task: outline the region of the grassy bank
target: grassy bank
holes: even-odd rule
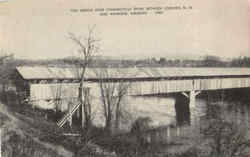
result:
[[[11,132],[7,132],[5,136],[8,136],[8,140],[7,138],[2,144],[3,145],[2,150],[2,156],[5,157],[63,157],[63,156],[58,154],[57,152],[52,149],[48,148],[46,148],[43,144],[39,143],[28,136],[23,136],[18,134],[14,131],[9,131]]]
[[[211,120],[207,119],[208,130],[203,135],[199,135],[195,132],[191,132],[188,137],[177,137],[174,139],[165,142],[161,141],[161,142],[154,140],[148,141],[144,129],[138,131],[132,131],[128,133],[114,134],[110,134],[105,131],[105,129],[93,127],[87,130],[81,129],[74,126],[72,129],[66,127],[64,128],[59,128],[56,124],[52,111],[51,113],[33,108],[27,104],[20,104],[12,98],[6,105],[0,104],[0,127],[4,129],[3,156],[15,156],[38,157],[43,156],[48,157],[52,156],[79,157],[158,157],[208,157],[220,154],[220,157],[225,153],[230,154],[233,149],[238,147],[247,142],[246,148],[250,145],[250,141],[246,141],[245,134],[240,132],[238,126],[225,121],[222,119],[216,119],[218,107],[215,107],[210,111],[216,115]],[[68,133],[71,132],[79,134],[79,136],[65,136],[64,133]],[[238,139],[238,143],[231,143],[234,139]],[[217,146],[222,146],[220,150],[216,150]],[[145,127],[139,126],[136,128],[143,128]],[[226,149],[229,147],[232,149]],[[231,156],[235,157],[239,156]]]

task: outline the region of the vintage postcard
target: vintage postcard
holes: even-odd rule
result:
[[[111,0],[107,1],[95,0],[76,0],[72,1],[60,0],[45,0],[41,1],[27,0],[0,0],[0,157],[184,157],[250,157],[250,0],[159,0],[151,1],[129,0]]]

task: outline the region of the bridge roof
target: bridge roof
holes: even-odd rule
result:
[[[85,75],[86,79],[97,79],[101,76],[104,78],[111,78],[115,79],[124,78],[160,78],[183,77],[194,77],[229,76],[250,76],[250,68],[179,68],[166,67],[162,68],[110,68],[106,69],[102,68],[87,68]],[[80,69],[74,68],[70,68],[48,67],[33,67],[23,66],[16,68],[18,72],[25,80],[46,79],[75,79],[80,78]]]

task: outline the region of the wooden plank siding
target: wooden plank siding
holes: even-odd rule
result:
[[[170,93],[183,92],[193,90],[201,91],[208,90],[228,89],[235,88],[245,88],[250,87],[250,78],[212,78],[210,79],[203,79],[183,80],[171,80],[151,81],[143,81],[133,82],[129,90],[129,95],[144,95],[151,94]]]
[[[170,93],[185,92],[193,90],[199,91],[210,90],[226,89],[235,88],[243,88],[250,87],[250,78],[212,78],[210,79],[200,79],[178,80],[171,80],[149,81],[138,81],[132,82],[128,91],[128,95],[146,95],[157,94]],[[79,83],[51,83],[49,84],[30,84],[30,100],[39,102],[44,103],[44,100],[47,101],[59,99],[66,102],[70,101],[69,99],[75,98],[76,99],[78,95],[78,91]],[[97,82],[89,82],[85,84],[91,89],[91,96],[96,98],[100,97],[100,90]],[[61,110],[65,110],[66,108],[62,106]]]
[[[74,102],[77,101],[78,91],[78,86],[80,86],[76,83],[70,83],[72,84],[66,83],[54,83],[50,84],[30,84],[30,100],[34,106],[44,109],[56,109],[60,111],[67,111],[68,109],[68,105],[70,102]]]
[[[92,98],[99,98],[101,94],[98,83],[101,79],[104,81],[110,81],[113,83],[121,81],[129,81],[131,84],[127,95],[147,95],[169,93],[185,92],[193,90],[198,91],[224,89],[250,87],[250,68],[118,68],[120,69],[112,68],[107,68],[109,76],[106,78],[101,78],[96,75],[97,73],[102,71],[103,69],[88,68],[86,72],[84,86],[90,87],[90,94]],[[30,98],[33,104],[36,104],[42,108],[53,108],[55,107],[62,111],[67,110],[67,104],[72,101],[71,99],[77,99],[78,95],[79,81],[79,69],[73,68],[40,67],[17,67],[16,70],[14,80],[18,94],[22,94],[24,98]]]

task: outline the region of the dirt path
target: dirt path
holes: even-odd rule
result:
[[[28,131],[26,133],[26,130],[32,130],[34,132],[38,132],[40,131],[31,126],[27,123],[18,119],[14,114],[10,112],[6,106],[1,103],[0,104],[0,113],[8,117],[9,121],[8,119],[1,128],[4,130],[2,131],[14,131],[19,135],[23,137],[25,137],[25,135],[30,137],[36,142],[42,145],[46,148],[51,149],[58,153],[59,155],[67,157],[72,157],[73,155],[73,153],[65,149],[64,147],[39,140],[38,138],[31,135],[30,134]],[[3,139],[3,140],[8,139],[8,136],[4,136]]]

